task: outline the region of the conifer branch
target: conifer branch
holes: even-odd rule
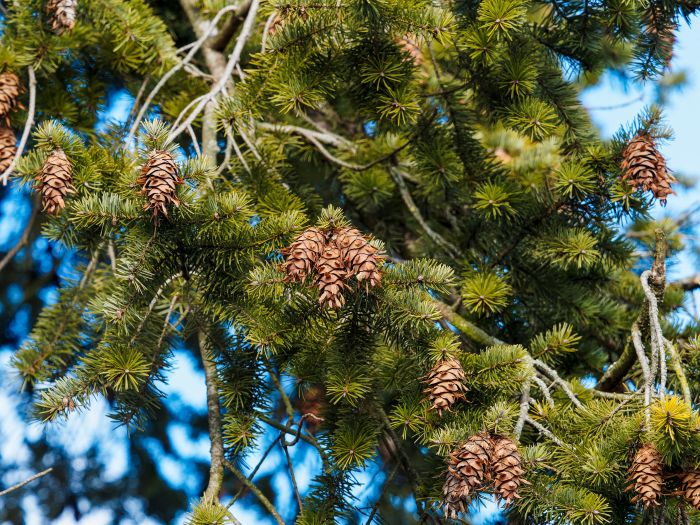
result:
[[[270,501],[255,484],[251,481],[234,465],[230,461],[225,459],[224,463],[226,466],[236,477],[243,484],[251,491],[279,525],[285,525],[284,521],[273,505]]]
[[[457,313],[448,305],[438,300],[433,300],[433,303],[445,319],[462,333],[467,338],[477,343],[487,346],[492,346],[506,343],[492,336]]]
[[[38,214],[40,206],[38,198],[34,198],[32,201],[32,211],[29,219],[18,241],[5,255],[0,262],[0,273],[2,271],[24,246],[28,243],[31,232],[34,226],[34,223]]]
[[[539,432],[543,435],[548,438],[552,441],[557,445],[561,447],[566,447],[566,444],[562,441],[555,435],[549,430],[538,422],[534,420],[528,416],[523,420],[535,428]]]
[[[27,69],[29,81],[29,106],[27,114],[27,118],[20,141],[17,147],[17,150],[10,164],[0,177],[3,186],[7,185],[8,179],[13,170],[23,153],[28,141],[31,129],[34,123],[36,104],[36,87],[37,83],[35,73],[33,68],[30,64]]]
[[[533,365],[545,372],[564,392],[571,400],[574,405],[578,408],[583,408],[583,406],[571,389],[567,382],[563,380],[555,370],[547,365],[543,362],[537,359],[532,359]]]
[[[30,477],[25,480],[10,487],[0,492],[0,497],[4,496],[21,488],[37,479],[42,477],[48,474],[53,471],[53,467],[51,467]]]
[[[513,432],[516,440],[519,440],[523,429],[524,424],[528,416],[530,399],[530,381],[527,380],[523,382],[521,389],[519,412],[518,418],[514,427]]]
[[[244,20],[251,6],[251,0],[247,0],[237,7],[235,11],[230,15],[229,19],[220,32],[213,37],[209,47],[216,51],[223,52],[240,25]]]
[[[325,472],[330,472],[330,462],[327,454],[315,438],[311,435],[300,431],[289,426],[284,425],[273,419],[263,414],[258,414],[257,417],[259,420],[276,429],[299,438],[311,445],[318,451],[323,463]]]
[[[218,383],[216,367],[206,333],[201,329],[198,336],[200,353],[204,370],[207,393],[207,403],[209,432],[211,445],[210,450],[211,461],[209,481],[203,496],[204,501],[214,502],[218,501],[218,497],[223,481],[224,455],[220,407],[218,392]]]

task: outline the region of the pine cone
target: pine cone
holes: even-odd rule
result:
[[[680,493],[695,509],[700,510],[700,471],[696,470],[694,471],[685,472],[680,475],[680,480],[681,484]]]
[[[439,361],[431,370],[427,375],[424,382],[428,387],[423,391],[429,394],[429,398],[432,403],[431,409],[436,410],[440,417],[443,411],[449,411],[451,406],[458,400],[464,398],[464,394],[467,390],[463,382],[465,378],[465,374],[458,359],[451,358]]]
[[[0,174],[4,173],[10,165],[17,151],[15,132],[10,128],[4,127],[0,127]]]
[[[76,22],[76,14],[77,0],[49,0],[46,7],[46,11],[50,16],[50,22],[53,31],[59,35],[67,31],[72,30]]]
[[[524,472],[522,465],[522,458],[518,450],[517,445],[511,438],[505,437],[494,437],[493,442],[492,465],[494,481],[494,487],[497,499],[503,499],[507,506],[520,497],[517,492],[522,480],[521,477]]]
[[[381,281],[381,273],[378,268],[379,263],[384,259],[378,253],[378,249],[370,244],[360,231],[354,228],[344,228],[335,235],[335,239],[340,251],[342,259],[348,271],[348,276],[356,276],[358,281],[367,280],[370,286],[377,286]]]
[[[36,178],[37,182],[37,187],[42,193],[42,210],[53,215],[58,215],[65,206],[65,199],[67,195],[75,193],[72,176],[72,166],[62,149],[55,149],[47,158],[44,163],[40,173]]]
[[[449,459],[446,479],[443,488],[443,508],[447,518],[452,518],[461,513],[465,513],[468,505],[474,493],[482,488],[490,479],[490,460],[493,450],[493,445],[489,435],[485,431],[472,436],[463,444],[451,453]]]
[[[657,149],[654,139],[646,133],[641,132],[627,146],[624,151],[621,166],[623,172],[622,180],[627,182],[635,188],[641,188],[646,191],[651,191],[658,200],[664,205],[668,196],[674,193],[670,185],[677,180],[668,172],[664,158]]]
[[[317,271],[318,273],[317,284],[320,290],[319,303],[323,306],[328,306],[331,308],[341,308],[345,302],[341,292],[346,286],[344,282],[347,276],[340,250],[334,240],[330,240],[325,246],[323,251],[317,262]]]
[[[635,495],[632,499],[632,503],[641,502],[644,508],[660,505],[658,499],[660,495],[663,483],[662,472],[663,467],[661,455],[653,444],[644,444],[636,453],[629,471],[629,476],[628,480],[632,483],[625,490],[627,491],[634,490]]]
[[[0,74],[0,117],[4,117],[7,121],[10,112],[14,109],[17,104],[17,97],[19,96],[20,88],[20,81],[18,76],[14,72],[6,71]]]
[[[180,202],[177,198],[175,192],[176,186],[183,183],[183,179],[179,176],[178,167],[172,155],[168,151],[159,150],[151,153],[148,160],[143,166],[140,177],[136,181],[142,188],[142,194],[147,195],[147,202],[144,206],[144,210],[152,210],[153,217],[157,219],[159,215],[168,216],[167,205],[172,204],[179,206]]]
[[[288,257],[282,265],[282,267],[287,274],[286,282],[303,282],[307,278],[314,268],[322,253],[326,242],[326,236],[320,228],[310,227],[303,232],[290,247],[281,252]]]

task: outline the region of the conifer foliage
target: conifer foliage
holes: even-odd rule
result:
[[[470,506],[489,494],[510,522],[540,524],[694,523],[699,520],[697,471],[700,466],[697,321],[678,322],[688,284],[667,282],[665,264],[689,243],[687,218],[654,222],[650,210],[673,197],[673,179],[662,153],[668,133],[660,106],[651,106],[610,140],[601,140],[578,96],[610,69],[667,86],[669,35],[698,9],[695,1],[567,1],[317,0],[261,1],[30,0],[6,3],[0,52],[0,163],[12,172],[11,185],[41,196],[42,235],[74,258],[74,267],[15,354],[12,363],[33,403],[33,416],[47,424],[78,417],[102,397],[113,421],[135,434],[161,439],[171,419],[163,390],[177,352],[188,352],[201,365],[208,412],[187,422],[194,436],[205,425],[211,442],[209,476],[188,512],[190,524],[235,523],[241,504],[252,505],[279,525],[366,522],[438,523],[469,519]],[[282,510],[262,467],[279,450],[294,502]],[[104,122],[102,109],[119,89],[134,102],[123,122]],[[319,460],[308,484],[294,473],[306,453]],[[133,483],[148,501],[153,489]],[[189,506],[173,500],[171,516]],[[232,497],[243,486],[249,498]],[[363,476],[377,468],[386,476]],[[369,488],[355,482],[372,477]]]

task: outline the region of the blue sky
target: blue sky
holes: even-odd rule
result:
[[[71,419],[67,424],[43,430],[38,424],[23,425],[14,410],[14,393],[18,385],[11,377],[8,367],[11,349],[0,350],[0,419],[3,423],[0,433],[0,455],[3,460],[12,459],[19,462],[30,453],[22,446],[23,436],[35,437],[45,430],[50,434],[52,442],[67,446],[79,467],[80,457],[95,440],[104,443],[105,477],[118,476],[124,469],[128,460],[124,429],[115,429],[106,417],[107,408],[104,402],[97,401],[90,412]],[[700,175],[698,166],[697,129],[700,117],[700,34],[684,25],[680,31],[674,59],[674,70],[684,70],[688,76],[688,85],[670,98],[665,113],[668,122],[675,132],[675,138],[664,145],[662,149],[673,171],[691,176]],[[609,75],[601,85],[584,93],[583,102],[591,111],[592,117],[605,136],[610,136],[622,125],[630,123],[645,105],[654,100],[653,87],[626,86]],[[206,402],[203,381],[192,358],[184,352],[176,352],[169,383],[163,387],[175,408],[179,402],[204,412]],[[13,199],[7,200],[0,216],[0,245],[7,246],[17,237],[28,212],[26,206]],[[193,441],[184,427],[175,425],[170,432],[176,451],[185,458],[206,458],[208,454],[208,440]],[[163,454],[159,463],[163,473],[177,485],[192,487],[198,482],[185,464]],[[667,208],[654,210],[657,216],[682,212],[700,200],[700,191],[693,189],[671,197]],[[300,447],[292,451],[293,462],[304,466],[299,473],[302,485],[318,468],[318,459],[306,449]],[[109,521],[109,513],[95,510],[76,523],[69,512],[53,523],[60,525],[100,525]],[[281,495],[281,502],[284,507],[291,502],[291,495],[283,470],[272,482]],[[672,268],[672,276],[677,277],[695,272],[693,258],[681,257]],[[243,525],[262,523],[259,516],[237,504],[232,511]],[[4,477],[0,486],[6,486],[25,478],[31,473],[19,470]],[[108,116],[115,117],[124,113],[129,103],[127,98],[119,98]],[[493,505],[488,503],[473,523],[483,525],[492,514]],[[282,459],[280,452],[269,459],[261,473],[273,471]],[[368,481],[377,471],[371,464],[365,473],[357,477],[360,483]],[[30,493],[25,500],[28,510],[37,506]],[[41,524],[35,513],[30,513],[29,525]],[[616,109],[598,109],[630,103]],[[255,465],[256,457],[250,457],[249,465]]]

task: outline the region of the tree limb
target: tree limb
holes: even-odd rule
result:
[[[40,205],[34,198],[32,213],[19,240],[6,254],[0,262],[0,273],[4,269],[20,250],[28,243],[35,220],[38,214],[38,212]]]
[[[218,385],[215,362],[213,361],[206,334],[200,329],[199,334],[199,345],[205,377],[207,392],[207,401],[209,432],[211,444],[210,449],[211,460],[209,482],[203,496],[203,500],[211,502],[217,501],[223,480],[224,457],[220,405],[218,394]]]

